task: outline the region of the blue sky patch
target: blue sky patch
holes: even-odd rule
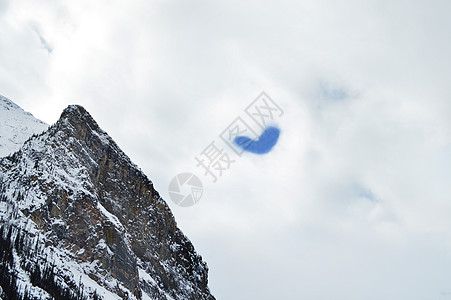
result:
[[[239,136],[235,137],[234,142],[237,145],[245,151],[257,154],[265,154],[271,151],[274,146],[277,142],[280,134],[280,129],[276,127],[272,126],[268,126],[256,141],[246,136]]]

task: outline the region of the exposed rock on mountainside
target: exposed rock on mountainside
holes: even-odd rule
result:
[[[47,258],[55,267],[55,279],[61,286],[69,288],[75,296],[81,287],[85,295],[92,298],[98,295],[105,298],[170,299],[214,299],[208,288],[208,268],[191,243],[178,228],[170,209],[154,188],[152,183],[97,124],[82,106],[73,105],[65,109],[58,121],[42,134],[31,137],[17,153],[0,160],[0,173],[2,185],[0,208],[1,223],[12,228],[11,241],[23,234],[41,247]],[[21,256],[17,250],[15,254],[17,281],[36,295],[52,295],[45,288],[30,284],[30,272],[24,267],[28,258]],[[36,265],[39,260],[35,259],[29,262]]]

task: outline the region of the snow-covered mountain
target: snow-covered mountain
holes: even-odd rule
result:
[[[0,95],[0,157],[6,156],[19,150],[25,141],[34,134],[39,134],[49,127],[47,126],[49,125],[35,118],[32,114],[25,111],[6,97]]]
[[[169,207],[154,188],[152,183],[99,126],[82,106],[73,105],[64,110],[59,120],[45,131],[28,139],[17,153],[0,159],[0,234],[0,293],[4,299],[13,299],[13,295],[21,294],[21,299],[214,299],[208,288],[208,267],[186,236],[178,228]]]

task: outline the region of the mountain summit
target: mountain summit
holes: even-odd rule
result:
[[[43,299],[57,298],[66,293],[68,299],[214,299],[208,288],[208,268],[189,240],[177,226],[169,207],[154,188],[152,183],[143,173],[99,126],[87,111],[79,105],[71,105],[64,110],[59,120],[44,132],[28,139],[19,151],[0,160],[0,237],[6,246],[0,249],[0,257],[12,257],[10,262],[0,262],[1,271],[9,274],[8,280],[0,281],[4,295],[15,287],[20,293]]]
[[[23,144],[31,135],[40,133],[49,127],[47,124],[35,118],[32,114],[25,111],[13,102],[0,94],[0,158],[17,151],[18,151]]]

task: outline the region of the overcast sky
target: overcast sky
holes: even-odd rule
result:
[[[451,176],[451,22],[449,1],[384,0],[226,1],[110,1],[0,0],[0,93],[47,123],[55,123],[64,107],[74,103],[83,105],[131,158],[149,177],[171,207],[179,226],[192,241],[210,267],[210,288],[217,299],[451,299],[451,194],[449,180]],[[237,116],[246,117],[244,110],[264,90],[285,112],[276,122],[281,130],[279,142],[269,154],[259,156],[247,153],[238,158],[218,137]],[[168,183],[180,172],[195,172],[206,187],[200,202],[189,208],[177,207],[168,197]],[[212,141],[229,152],[235,161],[214,184],[197,166],[195,159]]]

